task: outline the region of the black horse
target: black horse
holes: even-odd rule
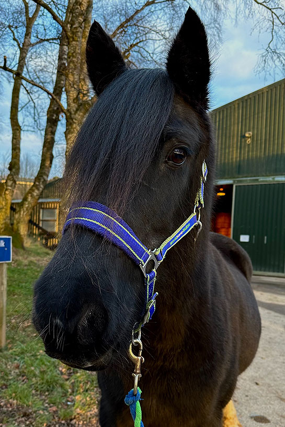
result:
[[[259,312],[250,284],[252,269],[248,256],[234,241],[210,232],[215,166],[215,144],[208,112],[208,86],[210,75],[210,65],[205,28],[194,11],[190,8],[168,55],[166,70],[128,69],[118,49],[96,21],[92,25],[87,44],[87,67],[92,84],[99,98],[89,114],[78,136],[68,162],[65,175],[70,204],[80,200],[98,201],[116,211],[129,225],[148,248],[157,247],[177,229],[193,211],[196,196],[201,184],[201,170],[204,159],[209,169],[204,194],[205,208],[200,210],[202,229],[195,227],[171,249],[158,271],[156,288],[158,292],[157,309],[152,321],[143,328],[144,356],[140,386],[143,391],[143,419],[146,427],[221,427],[223,423],[223,408],[228,407],[236,385],[238,375],[250,365],[257,350],[261,329]],[[133,386],[132,372],[133,366],[127,355],[134,324],[140,321],[145,302],[145,292],[142,272],[122,250],[97,234],[79,225],[71,225],[63,236],[56,253],[35,285],[33,321],[44,342],[47,354],[71,366],[97,372],[101,391],[100,422],[102,427],[125,427],[134,425],[123,398]],[[239,422],[234,418],[224,420],[224,425],[237,426]]]

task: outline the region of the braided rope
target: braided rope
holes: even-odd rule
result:
[[[140,403],[142,390],[138,387],[136,396],[135,394],[134,396],[134,391],[133,389],[129,392],[125,398],[125,404],[129,406],[132,417],[134,421],[134,427],[144,427],[144,425],[142,421],[142,412]]]

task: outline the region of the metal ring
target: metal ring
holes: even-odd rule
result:
[[[133,345],[135,346],[139,346],[141,351],[143,349],[143,345],[141,340],[139,339],[134,339],[132,342]]]
[[[199,225],[201,224],[202,227],[202,224],[200,220],[201,218],[201,208],[199,208],[198,211],[198,216],[197,220]]]
[[[135,325],[134,328],[132,331],[132,341],[133,345],[139,345],[134,343],[136,342],[134,341],[141,341],[141,329],[140,327],[138,331],[135,331]],[[134,335],[137,334],[137,336]]]
[[[143,265],[143,263],[139,264],[139,266],[143,273],[146,278],[147,276],[147,271],[146,273],[148,263],[151,261],[154,263],[152,270],[157,270],[161,262],[160,260],[159,262],[155,254],[156,250],[156,249],[153,250],[149,250],[148,253],[149,254],[148,258],[145,262]]]

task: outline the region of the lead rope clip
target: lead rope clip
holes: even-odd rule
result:
[[[134,363],[135,367],[134,371],[132,375],[134,378],[134,387],[128,394],[125,398],[125,403],[130,407],[130,411],[134,422],[134,427],[144,427],[142,420],[142,412],[140,404],[141,396],[141,391],[138,385],[139,380],[141,377],[141,364],[144,363],[144,359],[142,356],[143,345],[141,339],[141,329],[137,332],[138,338],[134,338],[134,331],[133,334],[132,341],[129,348],[129,356],[130,360]],[[138,355],[133,354],[133,346],[139,346]]]
[[[141,377],[141,364],[144,363],[144,359],[142,356],[143,345],[141,340],[139,339],[134,339],[130,345],[129,350],[129,356],[130,360],[134,363],[135,367],[134,371],[132,375],[134,378],[134,395],[137,395],[138,385],[139,380]],[[133,345],[135,346],[139,346],[138,355],[137,357],[133,352]]]

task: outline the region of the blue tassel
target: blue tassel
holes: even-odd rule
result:
[[[138,388],[137,393],[138,394],[134,395],[134,391],[133,389],[129,392],[125,398],[125,404],[129,406],[132,417],[134,421],[134,427],[144,427],[144,425],[142,421],[142,412],[140,402],[141,394],[142,392],[140,388]]]

